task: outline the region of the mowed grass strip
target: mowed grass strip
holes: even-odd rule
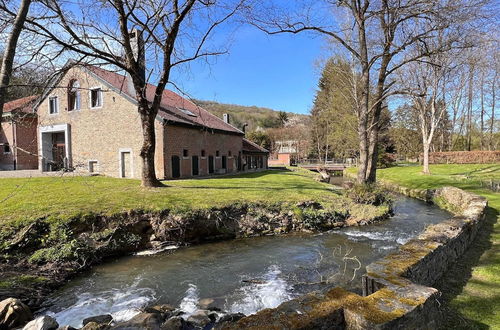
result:
[[[421,174],[422,166],[405,166],[382,169],[377,172],[380,179],[410,188],[429,189],[438,188],[444,186],[453,186],[487,197],[489,205],[486,222],[473,245],[462,259],[450,271],[440,285],[445,297],[451,300],[449,305],[469,321],[461,319],[460,315],[450,318],[449,323],[443,328],[464,329],[500,329],[500,223],[499,219],[500,209],[500,193],[485,188],[485,183],[491,180],[500,182],[500,164],[478,164],[448,165],[430,165],[431,175]]]
[[[166,187],[150,189],[141,188],[139,180],[121,179],[105,177],[85,177],[71,176],[30,178],[0,179],[0,221],[2,225],[24,225],[35,219],[45,217],[64,219],[87,214],[100,214],[109,215],[132,210],[140,210],[151,211],[168,209],[183,210],[198,209],[227,206],[236,203],[295,203],[306,200],[314,200],[322,202],[330,202],[341,198],[334,193],[329,185],[315,181],[313,175],[306,171],[284,171],[271,170],[262,172],[202,179],[164,181]]]

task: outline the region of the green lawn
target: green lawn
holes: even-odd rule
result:
[[[151,189],[141,188],[138,180],[119,179],[104,177],[78,177],[74,176],[10,179],[0,179],[0,221],[4,230],[7,225],[22,225],[41,217],[49,217],[64,219],[89,213],[111,214],[131,210],[155,210],[172,209],[179,210],[217,207],[229,205],[239,202],[252,203],[276,203],[287,202],[294,203],[305,200],[315,200],[323,202],[339,201],[343,199],[332,191],[331,186],[315,181],[311,173],[300,169],[299,171],[272,171],[194,180],[165,181],[166,187]]]
[[[447,300],[450,300],[451,315],[445,328],[482,329],[500,329],[500,223],[499,219],[500,209],[500,194],[484,188],[484,181],[494,180],[500,182],[500,164],[475,164],[471,165],[431,165],[432,175],[422,175],[420,166],[405,166],[378,170],[378,178],[407,187],[423,189],[447,186],[455,186],[488,198],[489,205],[487,221],[470,250],[450,271],[438,286]]]

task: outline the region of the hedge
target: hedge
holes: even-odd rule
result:
[[[496,163],[500,163],[500,151],[455,151],[451,152],[433,152],[429,153],[429,164],[479,164]],[[423,155],[421,153],[420,157],[421,161],[423,159]]]

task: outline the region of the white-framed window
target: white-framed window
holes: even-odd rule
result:
[[[97,160],[89,160],[88,163],[88,167],[89,173],[99,173],[99,164]]]
[[[103,103],[103,97],[102,88],[100,87],[90,88],[90,108],[98,108],[102,107]]]
[[[68,111],[79,110],[80,110],[81,106],[80,87],[80,83],[76,80],[72,80],[69,85],[68,88]]]
[[[49,114],[58,114],[59,112],[59,106],[58,97],[56,96],[50,96],[48,106],[49,104]]]
[[[4,143],[2,148],[3,150],[3,154],[11,154],[11,149],[9,143]]]

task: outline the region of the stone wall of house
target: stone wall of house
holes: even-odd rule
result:
[[[197,156],[199,165],[199,176],[205,176],[209,174],[209,161],[211,155],[213,157],[215,173],[220,173],[222,166],[222,160],[225,156],[227,166],[226,173],[231,173],[237,171],[237,162],[238,156],[242,149],[242,136],[238,135],[212,132],[198,128],[190,128],[166,124],[164,134],[164,150],[165,156],[164,160],[165,178],[172,178],[172,157],[177,156],[180,158],[181,178],[192,177],[192,162],[193,156]],[[188,152],[186,157],[184,153],[185,149]]]
[[[434,201],[454,212],[455,216],[441,223],[428,227],[422,234],[406,243],[396,252],[366,267],[367,272],[363,277],[363,297],[339,288],[335,288],[323,293],[315,292],[287,302],[274,309],[266,309],[254,315],[241,319],[236,323],[225,326],[224,329],[258,329],[264,327],[271,329],[307,329],[438,329],[441,315],[438,290],[431,287],[465,251],[473,240],[482,223],[487,202],[484,198],[456,188],[446,187],[435,191],[422,191],[418,194],[423,197],[432,195]]]
[[[116,177],[120,177],[120,151],[130,150],[130,177],[139,178],[142,169],[141,160],[139,155],[142,142],[142,132],[139,115],[134,104],[118,91],[110,89],[90,73],[82,69],[76,67],[69,70],[68,72],[58,84],[58,88],[53,89],[48,96],[58,96],[59,110],[58,114],[49,114],[49,97],[45,99],[38,108],[39,124],[39,138],[40,136],[40,127],[62,124],[69,124],[71,140],[71,165],[78,171],[89,172],[89,162],[97,162],[97,166],[94,165],[94,171],[103,174]],[[68,111],[68,86],[73,79],[79,80],[81,109]],[[103,88],[102,106],[97,108],[90,108],[90,88],[99,87]],[[159,133],[160,123],[157,122],[157,133]]]

